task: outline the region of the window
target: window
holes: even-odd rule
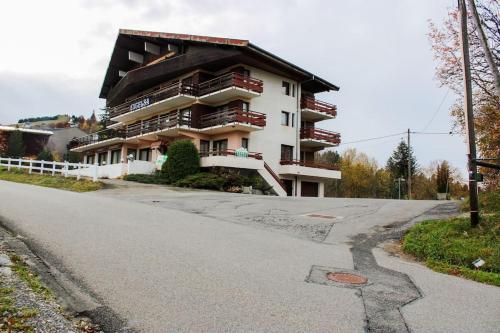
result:
[[[285,81],[283,81],[282,84],[282,94],[285,95],[290,96],[290,83]]]
[[[98,163],[99,165],[103,165],[107,163],[107,154],[108,156],[107,152],[102,152],[98,154]]]
[[[281,160],[293,160],[293,151],[294,147],[293,146],[285,145],[281,145]]]
[[[291,127],[294,127],[295,125],[295,114],[292,113],[291,116]]]
[[[113,150],[111,153],[111,164],[115,164],[120,163],[121,157],[121,150],[119,149],[117,150]]]
[[[247,69],[243,69],[242,73],[243,75],[244,76],[249,77],[250,75],[250,71]]]
[[[180,125],[184,125],[191,126],[191,108],[180,109]]]
[[[95,160],[95,155],[91,154],[93,155],[87,155],[87,156],[86,159],[87,157],[86,163],[89,164],[94,164]]]
[[[241,146],[246,149],[248,150],[249,140],[248,138],[242,138],[242,142]]]
[[[242,102],[242,110],[245,111],[249,111],[249,103],[247,102]]]
[[[150,150],[149,148],[146,148],[139,150],[139,160],[145,161],[149,161],[150,159]]]
[[[135,149],[129,149],[131,148],[127,149],[127,159],[130,156],[132,156],[132,159],[135,160],[136,160],[137,154],[137,150]]]
[[[281,125],[285,126],[289,126],[290,114],[289,112],[283,111],[281,113]]]
[[[226,151],[228,146],[228,140],[226,139],[221,140],[213,141],[213,151]]]
[[[200,140],[200,151],[202,154],[202,155],[206,154],[204,155],[208,154],[208,153],[210,149],[210,142],[206,140]]]
[[[292,97],[295,97],[295,92],[296,86],[294,83],[292,86]]]

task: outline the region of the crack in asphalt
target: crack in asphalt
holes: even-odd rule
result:
[[[427,219],[436,219],[455,214],[459,211],[457,205],[453,203],[439,205],[408,221],[399,221],[384,227],[386,231],[367,234],[359,234],[353,237],[353,245],[351,249],[355,270],[361,273],[368,278],[369,284],[360,288],[362,298],[367,319],[367,331],[380,333],[403,332],[411,332],[401,312],[402,307],[422,297],[422,293],[408,275],[400,272],[379,266],[371,250],[380,244],[388,240],[395,239],[399,240],[403,235],[405,229],[418,220]]]

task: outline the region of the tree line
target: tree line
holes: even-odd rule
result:
[[[375,159],[370,157],[365,153],[352,148],[345,151],[341,154],[333,151],[328,151],[317,154],[316,158],[318,162],[337,164],[342,174],[342,179],[328,181],[325,185],[325,196],[334,197],[373,198],[408,198],[408,161],[411,163],[412,199],[436,199],[438,193],[445,193],[447,198],[457,198],[466,197],[468,188],[457,169],[452,167],[447,161],[434,162],[426,168],[420,167],[412,150],[405,142],[401,141],[387,161],[385,166],[380,167]]]

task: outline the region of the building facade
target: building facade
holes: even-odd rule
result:
[[[319,164],[314,161],[314,153],[325,148],[337,146],[340,142],[340,134],[315,127],[317,122],[336,118],[336,106],[315,99],[315,94],[327,91],[338,91],[338,87],[244,40],[129,30],[120,30],[99,97],[105,98],[109,123],[106,130],[79,138],[72,143],[72,150],[84,153],[84,163],[97,163],[104,167],[116,164],[126,164],[131,159],[154,163],[158,156],[164,154],[170,142],[180,139],[191,139],[200,152],[202,168],[217,166],[257,170],[279,196],[323,196],[325,180],[340,178],[340,173],[334,165]]]

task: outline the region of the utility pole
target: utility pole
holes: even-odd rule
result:
[[[472,226],[477,226],[479,223],[478,200],[477,183],[476,179],[477,173],[475,136],[472,101],[472,89],[471,84],[470,61],[467,26],[467,10],[465,0],[458,0],[460,15],[461,37],[463,74],[464,84],[464,109],[468,146],[469,187],[470,207],[470,217]]]
[[[407,139],[408,141],[408,200],[411,200],[411,159],[411,155],[410,136],[410,130],[409,128],[407,133],[408,137]]]

